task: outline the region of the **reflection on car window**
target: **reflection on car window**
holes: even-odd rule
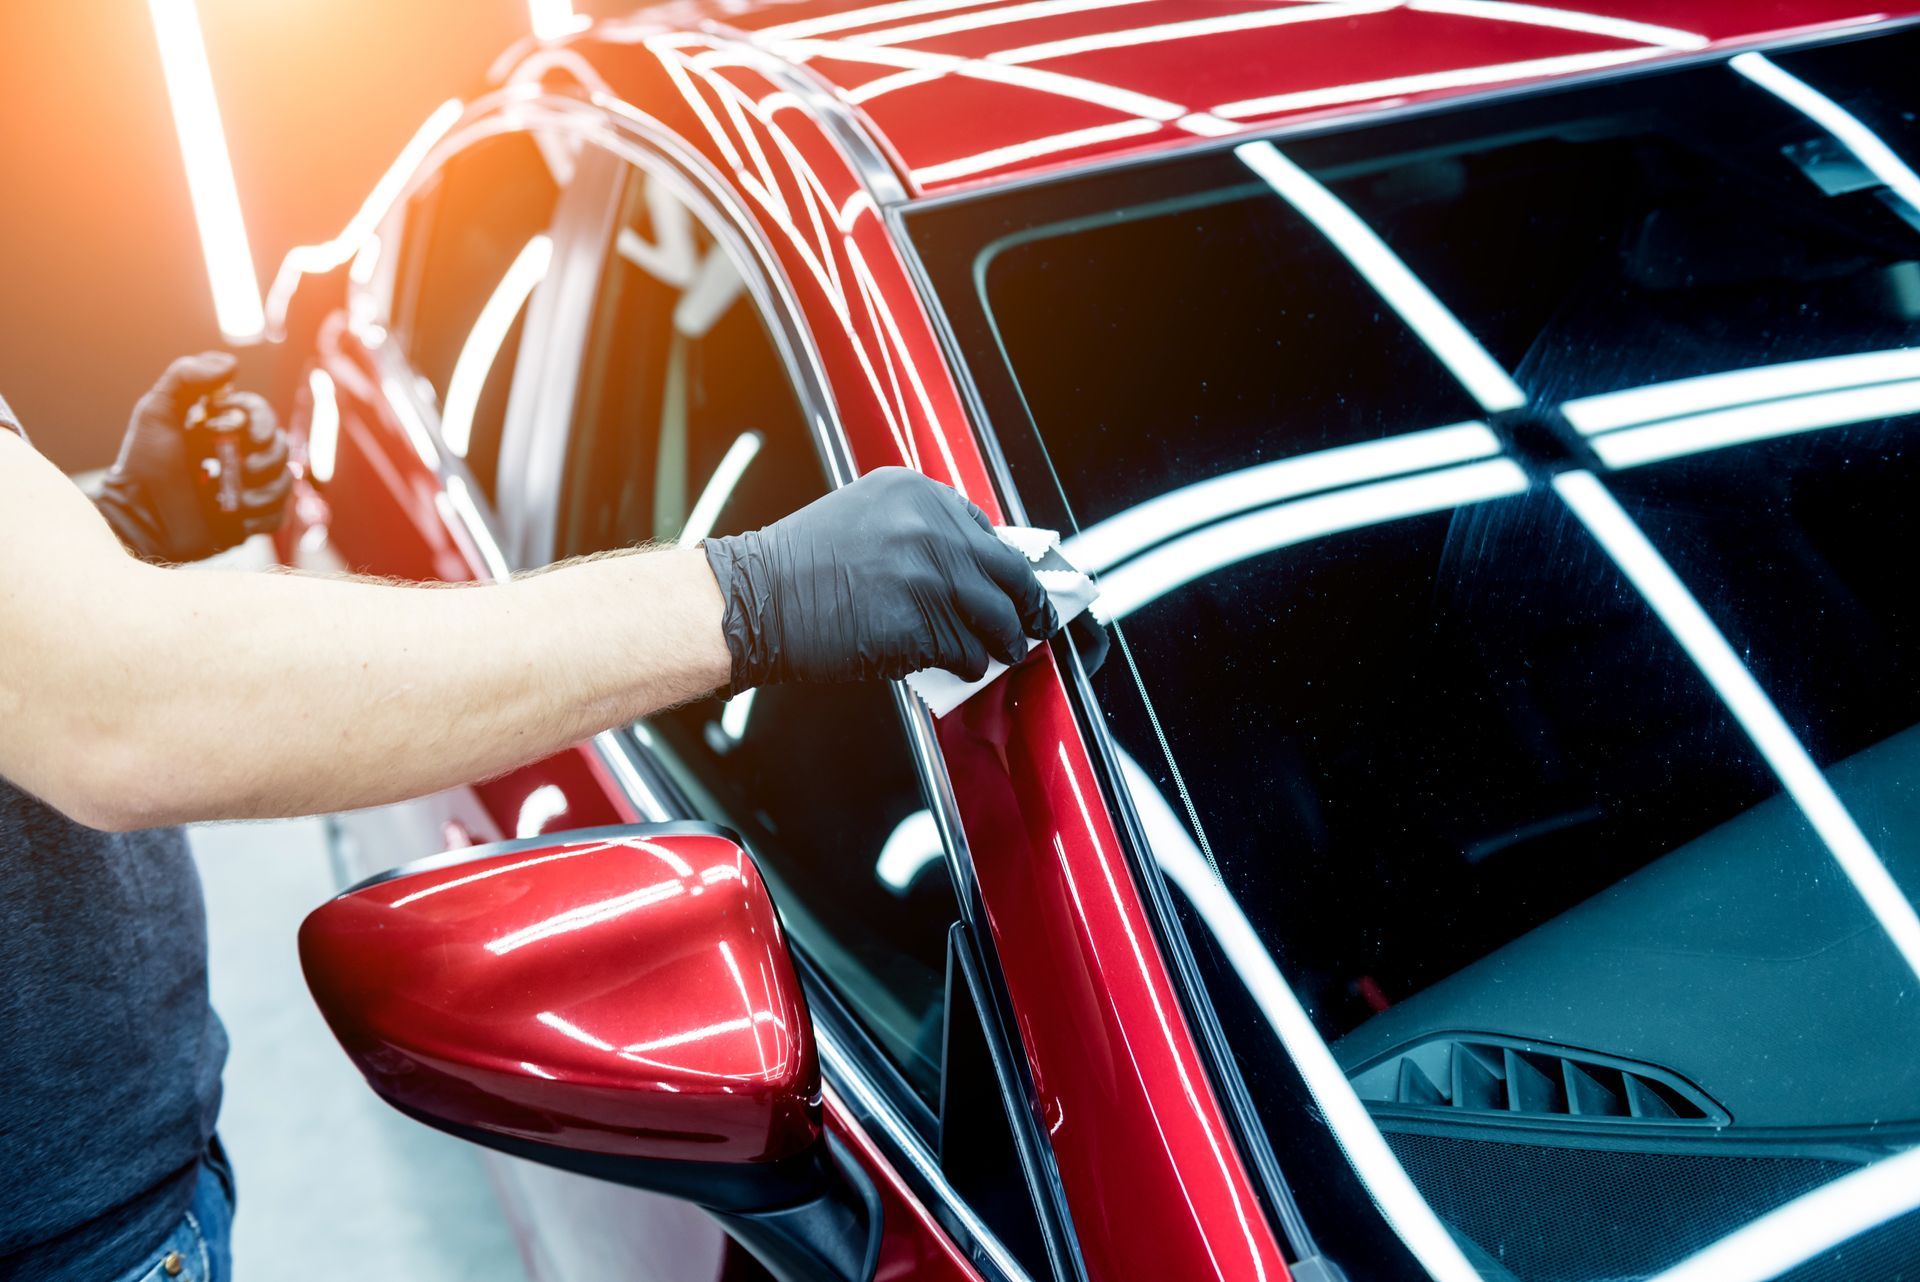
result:
[[[1751,1225],[1802,1278],[1894,1279],[1920,1252],[1909,1149],[1920,1143],[1920,917],[1920,570],[1913,565],[1920,440],[1920,33],[1905,33],[1122,169],[932,210],[909,220],[1032,513],[1067,527],[1123,643],[1091,682],[1121,776],[1243,1077],[1322,1249],[1364,1275],[1579,1280],[1653,1277]],[[1782,1210],[1842,1188],[1886,1197],[1865,1235],[1824,1241]],[[1345,1155],[1366,1187],[1328,1178]],[[1706,1254],[1716,1279],[1749,1276]]]
[[[489,498],[493,497],[511,378],[533,288],[545,277],[553,249],[549,233],[560,190],[555,174],[556,159],[525,134],[506,134],[482,140],[449,160],[415,194],[408,209],[397,282],[394,335],[437,408],[443,440],[455,454],[463,456]]]
[[[830,687],[796,685],[753,690],[725,703],[709,698],[654,717],[635,730],[702,813],[744,834],[794,933],[925,1099],[937,1099],[948,927],[958,915],[939,834],[924,801],[893,695],[887,686]],[[570,556],[651,541],[691,545],[704,536],[757,528],[819,497],[828,487],[811,431],[769,333],[728,254],[667,187],[635,176],[605,273],[582,376],[581,401],[563,494],[559,548]]]

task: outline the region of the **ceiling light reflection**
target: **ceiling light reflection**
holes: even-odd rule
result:
[[[1362,101],[1450,89],[1477,87],[1534,78],[1549,77],[1628,63],[1655,56],[1663,51],[1656,47],[1639,48],[1558,56],[1331,86],[1323,89],[1293,92],[1222,104],[1212,109],[1216,115],[1232,118],[1254,117]]]
[[[1340,490],[1274,506],[1217,523],[1145,553],[1100,578],[1101,593],[1090,610],[1103,623],[1120,619],[1193,581],[1250,558],[1319,537],[1524,492],[1529,487],[1525,473],[1512,460],[1498,459]]]
[[[284,336],[286,314],[303,275],[329,272],[353,259],[397,200],[409,179],[433,148],[453,127],[465,108],[458,98],[442,103],[420,127],[378,181],[342,232],[329,241],[295,247],[286,254],[269,290],[266,305],[271,335],[277,339]]]
[[[1892,1157],[1881,1159],[1785,1203],[1653,1278],[1650,1282],[1767,1282],[1880,1225],[1920,1208],[1920,1148],[1911,1148]]]
[[[1526,396],[1479,342],[1356,213],[1267,141],[1237,146],[1234,154],[1328,238],[1487,412],[1495,412],[1526,405]]]
[[[332,480],[336,465],[340,423],[336,389],[333,379],[324,369],[315,368],[310,371],[308,380],[311,397],[311,407],[307,437],[308,473],[315,482],[325,484]]]
[[[902,44],[967,31],[1088,11],[1145,3],[1150,0],[1027,0],[1026,3],[1008,4],[968,13],[861,33],[842,38],[851,43],[882,45]]]
[[[1154,860],[1192,904],[1303,1077],[1315,1101],[1373,1200],[1410,1250],[1437,1282],[1480,1282],[1480,1277],[1407,1175],[1236,900],[1215,875],[1209,862],[1167,800],[1137,763],[1116,745],[1121,777],[1143,829]]]
[[[911,175],[915,183],[924,186],[992,170],[1021,161],[1156,132],[1162,127],[1159,121],[1148,119],[1132,119],[1025,141],[913,170]]]
[[[1021,64],[1068,57],[1089,52],[1311,22],[1323,21],[1399,8],[1403,0],[1327,0],[1321,3],[1310,3],[1181,21],[1154,24],[1067,38],[1003,50],[987,55],[990,61],[1007,64]]]
[[[875,864],[875,874],[878,880],[896,895],[905,896],[921,871],[944,860],[944,847],[936,819],[929,810],[922,809],[909,814],[898,823],[886,838]]]
[[[219,328],[228,341],[241,343],[259,340],[266,328],[259,288],[198,15],[193,0],[148,0]]]
[[[533,943],[592,926],[665,901],[683,893],[686,889],[682,882],[676,880],[656,884],[604,900],[575,907],[486,943],[484,948],[496,955],[503,955]]]
[[[484,304],[459,353],[450,378],[440,432],[450,452],[465,458],[469,447],[473,419],[484,387],[507,335],[536,286],[546,276],[551,261],[552,241],[547,235],[536,235],[525,244]]]
[[[1572,471],[1553,478],[1555,490],[1647,602],[1738,721],[1841,868],[1915,976],[1920,976],[1920,918],[1810,755],[1713,622],[1644,533],[1592,472]]]
[[[1865,124],[1828,97],[1758,53],[1749,52],[1732,57],[1728,66],[1754,83],[1779,98],[1823,127],[1916,213],[1920,215],[1920,176]]]
[[[695,546],[710,535],[721,512],[737,487],[746,469],[757,455],[763,443],[762,434],[750,430],[741,433],[728,448],[698,497],[677,540],[677,546],[687,548]]]
[[[1561,411],[1581,434],[1591,435],[1619,428],[1786,397],[1905,379],[1920,379],[1920,348],[1903,348],[1826,357],[1730,371],[1586,397],[1567,402]]]
[[[1406,7],[1411,10],[1554,28],[1676,49],[1698,49],[1711,43],[1701,34],[1676,28],[1554,7],[1512,2],[1508,0],[1409,0]]]
[[[1100,573],[1164,540],[1235,513],[1320,491],[1497,455],[1501,445],[1486,424],[1468,423],[1342,446],[1265,463],[1181,487],[1136,505],[1095,524],[1062,543],[1062,552],[1073,564],[1091,572]]]
[[[1920,413],[1920,379],[1812,395],[1706,413],[1615,431],[1592,439],[1595,454],[1611,468],[1621,469],[1722,448],[1823,429]]]

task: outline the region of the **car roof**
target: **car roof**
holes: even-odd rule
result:
[[[697,0],[673,13],[682,25],[690,13],[805,69],[865,120],[876,141],[893,155],[917,195],[983,185],[1126,153],[1151,151],[1270,128],[1281,121],[1339,116],[1806,34],[1868,27],[1920,13],[1920,0],[1870,6],[1867,0],[1605,0],[1589,10],[1489,0],[802,0]]]

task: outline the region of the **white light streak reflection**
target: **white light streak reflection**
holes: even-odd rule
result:
[[[1640,593],[1739,722],[1915,975],[1920,978],[1920,918],[1811,757],[1714,623],[1643,532],[1600,481],[1591,472],[1573,471],[1554,477],[1555,490]]]
[[[1522,407],[1528,398],[1478,341],[1356,213],[1267,141],[1235,147],[1235,155],[1326,236],[1486,411],[1493,412]]]
[[[1122,779],[1142,825],[1154,859],[1194,907],[1298,1069],[1340,1145],[1381,1212],[1436,1282],[1480,1282],[1480,1277],[1403,1169],[1233,895],[1221,884],[1182,821],[1140,766],[1116,746]]]
[[[1061,39],[1007,49],[986,55],[989,61],[1006,64],[1024,64],[1074,56],[1090,52],[1241,32],[1302,23],[1332,20],[1398,8],[1403,0],[1324,0],[1320,2],[1179,21],[1152,24]]]
[[[1331,86],[1226,103],[1212,109],[1215,115],[1231,118],[1264,116],[1354,102],[1563,75],[1644,60],[1664,52],[1655,46],[1558,56]]]
[[[314,481],[324,484],[332,480],[336,466],[340,423],[336,389],[333,379],[324,369],[316,368],[310,371],[308,379],[312,402],[308,430],[308,473]]]
[[[1767,1282],[1869,1230],[1920,1208],[1920,1147],[1872,1163],[1785,1203],[1653,1278],[1650,1282]]]
[[[1146,3],[1150,0],[1028,0],[1024,3],[1006,4],[950,16],[863,32],[842,38],[849,43],[877,45],[895,45],[936,38],[961,32],[1088,11]]]
[[[1841,355],[1735,370],[1586,397],[1567,402],[1561,411],[1581,434],[1593,435],[1618,428],[1811,393],[1909,379],[1920,379],[1920,348],[1903,348]]]
[[[673,898],[685,892],[685,885],[678,880],[659,883],[603,900],[577,906],[485,943],[486,950],[500,957],[533,943],[600,924]]]
[[[1410,10],[1561,29],[1667,48],[1688,50],[1702,48],[1711,42],[1701,34],[1676,28],[1554,7],[1495,0],[1409,0],[1406,6]]]
[[[1796,109],[1824,128],[1916,213],[1920,215],[1920,176],[1865,124],[1828,97],[1756,52],[1737,55],[1728,62],[1732,69]]]
[[[1068,561],[1089,572],[1102,572],[1168,538],[1236,513],[1320,491],[1497,455],[1501,445],[1486,424],[1466,423],[1337,447],[1256,465],[1166,492],[1091,526],[1061,544]]]
[[[482,392],[509,331],[538,283],[546,276],[551,261],[552,241],[547,235],[536,235],[523,246],[481,309],[466,338],[450,376],[441,426],[442,438],[451,452],[464,458],[468,452],[473,421]]]
[[[757,455],[763,443],[763,436],[757,431],[744,431],[732,442],[699,495],[677,540],[677,547],[688,548],[695,546],[710,535],[720,514],[737,487],[748,466]]]
[[[1120,619],[1194,580],[1253,557],[1326,535],[1525,492],[1529,483],[1523,471],[1512,460],[1497,459],[1315,495],[1225,520],[1157,547],[1103,576],[1091,612],[1103,623]]]
[[[362,250],[403,191],[407,182],[433,148],[457,123],[465,107],[459,99],[445,101],[427,118],[384,173],[341,233],[327,242],[294,247],[284,258],[267,295],[267,314],[273,336],[283,334],[287,310],[303,275],[328,272],[348,263]]]
[[[556,1013],[549,1011],[542,1011],[535,1016],[538,1021],[572,1039],[595,1049],[614,1053],[616,1048],[611,1044],[577,1026]]]
[[[922,870],[939,863],[944,859],[944,847],[937,822],[929,810],[920,809],[903,818],[888,835],[876,860],[875,873],[878,880],[895,894],[905,896]]]
[[[1617,431],[1592,438],[1595,454],[1611,468],[1622,469],[1736,445],[1852,424],[1920,413],[1920,379],[1811,395],[1695,415]]]
[[[515,834],[517,838],[528,838],[540,835],[548,823],[568,813],[566,794],[556,785],[544,784],[533,789],[522,802],[517,816]]]
[[[993,170],[1022,161],[1156,132],[1161,128],[1161,122],[1147,119],[1132,119],[1029,140],[912,170],[914,182],[924,186]]]

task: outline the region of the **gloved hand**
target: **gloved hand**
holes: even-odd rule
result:
[[[136,403],[122,449],[94,502],[122,540],[137,555],[153,561],[195,561],[225,550],[253,534],[277,529],[290,483],[287,441],[269,404],[254,393],[225,391],[212,403],[212,419],[235,415],[245,421],[234,429],[243,444],[243,481],[238,512],[222,512],[217,505],[217,487],[208,483],[201,463],[211,453],[213,428],[187,429],[189,412],[199,400],[221,390],[231,378],[237,362],[229,353],[209,352],[173,361],[158,383]]]
[[[756,532],[704,540],[704,549],[725,603],[723,626],[732,662],[728,696],[750,687],[781,682],[841,682],[899,678],[927,667],[947,668],[972,681],[984,674],[990,656],[1010,664],[1027,654],[1026,637],[1047,638],[1059,629],[1058,617],[1025,556],[999,541],[981,510],[949,487],[906,469],[884,467]]]

